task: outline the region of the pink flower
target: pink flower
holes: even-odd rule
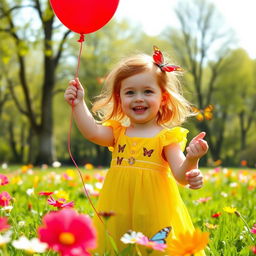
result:
[[[5,230],[8,229],[9,229],[10,225],[8,223],[8,219],[5,217],[0,217],[0,232]]]
[[[196,201],[200,203],[205,203],[213,198],[211,197],[206,197],[204,198],[200,198],[197,200]]]
[[[147,237],[143,235],[143,236],[138,239],[137,243],[141,245],[145,246],[151,249],[160,251],[164,251],[167,246],[166,244],[161,244],[154,241],[152,241]]]
[[[256,246],[253,246],[251,249],[252,253],[255,254],[256,254]]]
[[[4,191],[1,193],[0,194],[0,206],[8,206],[11,199],[11,197],[8,192]]]
[[[256,234],[256,224],[254,224],[254,225],[250,231],[252,232],[250,233]]]
[[[1,186],[8,184],[9,182],[8,178],[6,178],[8,177],[2,174],[0,174],[0,185],[3,185]]]
[[[70,207],[74,207],[74,203],[73,201],[68,203],[64,203],[67,201],[65,199],[61,198],[56,200],[54,199],[50,196],[49,195],[48,201],[47,199],[49,205],[56,206],[54,207],[61,208]]]
[[[96,245],[96,233],[91,220],[88,215],[79,215],[75,210],[66,208],[56,212],[51,212],[47,214],[43,217],[43,226],[38,228],[39,239],[43,242],[47,243],[50,248],[58,252],[63,256],[89,256],[88,249],[94,249]]]

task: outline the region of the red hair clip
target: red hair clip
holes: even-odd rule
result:
[[[182,71],[183,69],[181,67],[173,65],[169,65],[168,63],[164,63],[164,58],[162,53],[158,47],[157,46],[153,46],[154,53],[153,54],[153,59],[155,64],[163,71],[169,72],[178,71]]]

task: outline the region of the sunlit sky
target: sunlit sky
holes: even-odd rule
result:
[[[132,22],[140,24],[145,32],[150,35],[158,35],[165,27],[178,25],[175,15],[173,11],[178,1],[176,0],[120,0],[119,6],[115,15],[116,19],[129,18]],[[256,0],[211,0],[213,2],[222,14],[227,25],[234,30],[238,39],[237,46],[245,49],[252,58],[256,58],[256,7]]]

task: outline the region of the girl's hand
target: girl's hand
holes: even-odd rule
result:
[[[189,171],[186,174],[186,178],[190,189],[200,189],[203,185],[203,176],[200,170],[198,169],[193,169]]]
[[[69,85],[64,94],[64,97],[67,102],[71,105],[74,106],[83,101],[84,95],[84,90],[78,78],[74,79],[76,80],[71,80],[69,83]]]
[[[202,132],[197,135],[197,136],[193,138],[189,144],[189,145],[186,149],[187,152],[186,157],[188,159],[198,159],[200,158],[207,153],[208,149],[208,146],[207,141],[203,140],[206,134],[205,132]]]

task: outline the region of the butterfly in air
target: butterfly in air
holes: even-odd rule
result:
[[[162,229],[158,232],[150,239],[148,240],[153,241],[160,244],[165,244],[166,242],[166,240],[165,240],[168,236],[172,228],[170,227],[166,227]]]
[[[169,72],[178,71],[182,71],[183,69],[181,67],[173,65],[167,64],[169,63],[164,63],[164,58],[162,53],[158,47],[157,46],[153,46],[154,53],[153,54],[153,59],[155,64],[163,71]]]
[[[195,116],[198,121],[209,120],[211,120],[213,117],[213,112],[214,106],[210,104],[211,105],[209,105],[203,109],[199,109],[195,107],[192,107],[193,111],[196,115],[197,116]]]

